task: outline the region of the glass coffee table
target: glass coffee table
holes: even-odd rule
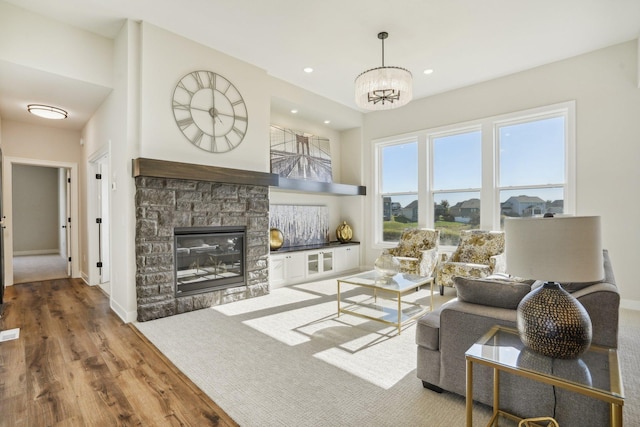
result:
[[[517,330],[501,326],[494,326],[465,352],[466,364],[466,427],[472,427],[473,383],[473,365],[480,364],[493,368],[493,416],[488,425],[495,426],[500,418],[517,422],[521,419],[500,410],[499,394],[500,372],[506,372],[578,393],[607,402],[610,406],[610,426],[622,427],[622,411],[624,396],[618,357],[616,349],[593,345],[577,359],[555,359],[536,353],[525,347],[519,337]]]
[[[395,326],[400,334],[402,326],[418,318],[433,308],[433,294],[434,278],[407,273],[399,273],[391,277],[386,277],[375,270],[371,270],[347,277],[337,279],[337,314],[345,313]],[[373,297],[360,301],[343,301],[341,291],[344,285],[350,285],[373,290]],[[417,290],[429,284],[430,294],[430,303],[428,307],[415,302],[403,301],[402,297]],[[383,301],[378,301],[378,293],[384,296],[391,296],[390,304],[387,297]]]

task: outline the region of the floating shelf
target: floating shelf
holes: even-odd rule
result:
[[[132,173],[134,177],[140,176],[207,181],[238,184],[261,185],[268,186],[276,190],[310,193],[319,193],[350,196],[359,195],[366,195],[366,186],[361,186],[284,178],[272,173],[267,173],[194,164],[143,158],[132,159]]]
[[[323,193],[337,195],[366,195],[366,187],[362,186],[343,184],[311,181],[279,177],[278,180],[277,189],[289,191],[312,193]]]

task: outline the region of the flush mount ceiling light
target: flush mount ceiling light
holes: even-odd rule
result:
[[[56,119],[58,120],[67,118],[68,114],[66,111],[56,107],[45,105],[35,104],[31,104],[27,106],[27,110],[32,114],[45,118],[50,119]]]
[[[355,81],[355,100],[358,107],[370,110],[386,110],[400,107],[409,103],[412,99],[412,74],[406,69],[398,67],[390,67],[384,65],[384,41],[388,36],[388,32],[379,32],[378,37],[382,42],[382,66],[365,71],[358,76]]]

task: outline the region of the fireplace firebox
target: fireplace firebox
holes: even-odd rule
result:
[[[245,285],[245,227],[220,226],[218,227],[178,227],[174,229],[176,297],[196,294]]]

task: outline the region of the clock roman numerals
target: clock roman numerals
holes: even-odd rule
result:
[[[178,126],[184,131],[187,128],[191,125],[194,124],[193,118],[190,116],[185,118],[184,118],[177,121]]]

